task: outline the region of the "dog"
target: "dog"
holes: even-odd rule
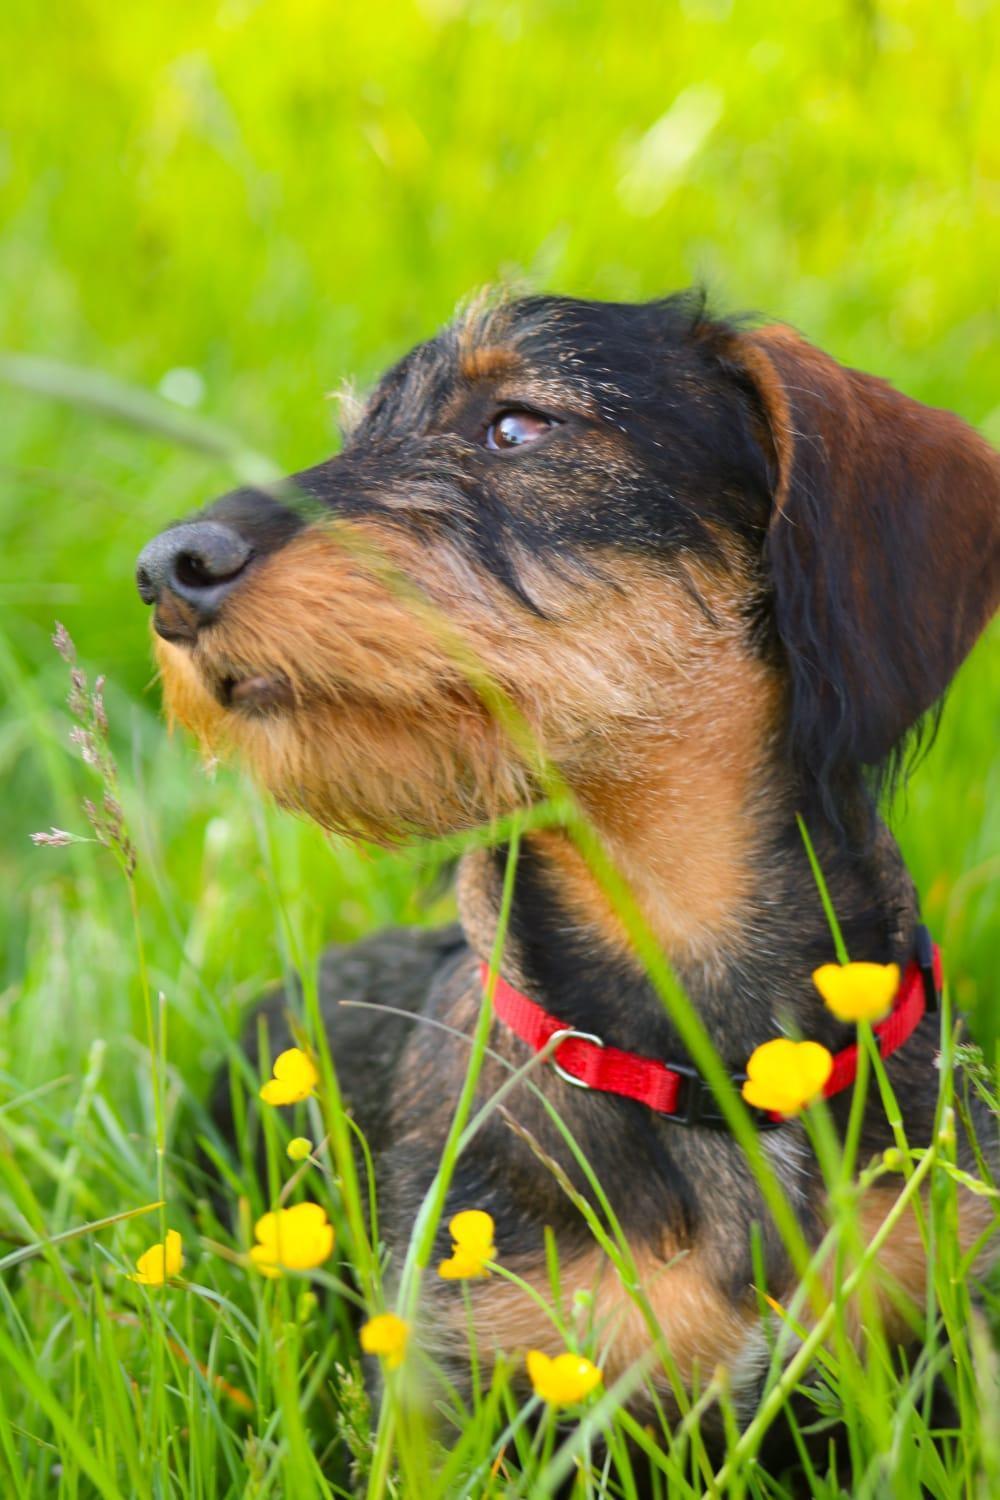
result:
[[[353,417],[340,453],[271,490],[240,489],[153,539],[138,560],[139,593],[155,608],[156,649],[167,709],[214,754],[237,754],[279,801],[342,834],[386,842],[469,831],[535,807],[557,784],[581,811],[737,1085],[755,1048],[780,1035],[817,1040],[839,1059],[856,1037],[822,1002],[810,976],[835,950],[795,815],[807,826],[851,959],[898,965],[933,1003],[940,978],[920,929],[917,893],[876,803],[1000,598],[1000,456],[964,422],[834,361],[788,327],[716,318],[696,293],[634,305],[537,296],[482,299],[392,368]],[[442,1222],[466,1207],[494,1216],[498,1260],[549,1300],[545,1227],[556,1236],[564,1307],[585,1293],[608,1385],[664,1345],[680,1380],[692,1385],[722,1364],[749,1410],[768,1358],[757,1287],[782,1301],[797,1281],[753,1174],[639,957],[634,930],[577,838],[541,819],[521,835],[478,1102],[527,1070],[458,1160]],[[320,974],[325,1021],[342,1090],[376,1157],[381,1235],[398,1260],[435,1171],[466,1071],[508,874],[509,840],[464,854],[456,881],[460,923],[441,932],[400,930],[327,955]],[[495,1275],[467,1283],[479,1352],[563,1348],[551,1321],[522,1288]],[[810,1244],[825,1230],[825,1187],[800,1119],[755,1110],[761,1146]],[[912,1019],[911,1033],[885,1062],[911,1144],[933,1136],[938,1025]],[[893,1339],[912,1337],[907,1309],[924,1298],[926,1259],[913,1215],[898,1224],[880,1254],[882,1318]],[[573,1201],[592,1186],[551,1116],[554,1108],[580,1147],[625,1232],[656,1327],[623,1287]],[[428,1277],[418,1338],[460,1386],[467,1380],[468,1309],[452,1283]],[[860,1131],[861,1164],[894,1141],[874,1089]],[[860,1203],[861,1234],[871,1236],[899,1191],[879,1179]],[[962,1192],[960,1240],[968,1248],[992,1220],[988,1202]],[[649,1088],[607,1087],[622,1054],[637,1064]],[[273,1049],[282,1043],[284,995],[267,1001]],[[845,1088],[828,1105],[843,1133],[852,1096]],[[649,1377],[671,1410],[671,1386],[654,1360]],[[970,1142],[961,1135],[959,1164],[976,1170]]]

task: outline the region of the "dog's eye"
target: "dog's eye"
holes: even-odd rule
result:
[[[485,432],[485,446],[491,450],[504,451],[534,442],[544,435],[554,425],[549,419],[534,412],[522,409],[512,409],[499,414],[490,423]]]

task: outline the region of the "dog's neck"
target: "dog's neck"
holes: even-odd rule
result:
[[[802,790],[770,766],[766,791],[758,765],[739,775],[706,765],[703,783],[693,778],[680,785],[647,774],[625,786],[603,779],[599,796],[581,787],[580,797],[610,859],[627,882],[643,919],[660,944],[722,1055],[738,1070],[754,1047],[785,1025],[831,1045],[843,1045],[843,1030],[825,1011],[811,983],[811,970],[835,957],[831,934],[794,816]],[[502,967],[506,978],[562,1020],[628,1050],[682,1060],[684,1051],[641,965],[619,912],[568,832],[547,829],[526,835],[520,849]],[[880,823],[862,852],[849,852],[844,839],[819,812],[811,812],[810,829],[851,958],[902,963],[909,959],[917,913],[913,889],[895,842]],[[459,881],[461,915],[470,944],[487,958],[496,932],[506,850],[467,855]],[[848,824],[864,821],[860,802],[846,810]]]

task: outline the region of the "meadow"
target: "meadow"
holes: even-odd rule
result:
[[[6,4],[0,78],[0,863],[0,1472],[5,1495],[28,1497],[544,1496],[575,1471],[578,1496],[635,1495],[625,1439],[649,1448],[662,1495],[785,1496],[793,1491],[754,1456],[788,1388],[776,1358],[763,1419],[746,1439],[733,1424],[720,1478],[699,1437],[700,1401],[729,1399],[712,1371],[678,1431],[634,1432],[610,1395],[532,1437],[510,1368],[486,1372],[471,1408],[443,1396],[443,1433],[415,1397],[433,1375],[407,1360],[377,1413],[360,1377],[356,1321],[381,1311],[382,1264],[369,1246],[356,1285],[336,1258],[308,1278],[261,1278],[244,1258],[265,1200],[245,1157],[221,1169],[236,1228],[211,1200],[198,1154],[213,1075],[228,1059],[251,1094],[232,1044],[252,998],[293,970],[309,977],[323,948],[391,924],[448,921],[454,906],[441,872],[455,851],[432,844],[386,852],[336,841],[266,804],[231,768],[205,774],[193,746],[164,727],[133,562],[148,537],[235,483],[250,462],[300,470],[337,447],[337,387],[367,383],[481,285],[505,282],[606,298],[640,298],[702,281],[715,307],[785,318],[845,363],[876,371],[919,399],[954,409],[1000,443],[1000,76],[996,11],[989,3],[778,3],[432,0],[361,7],[307,0],[123,7],[104,0]],[[899,1372],[876,1336],[862,1362],[834,1337],[799,1372],[819,1421],[850,1412],[849,1458],[818,1462],[806,1484],[819,1497],[1000,1494],[997,1287],[975,1287],[955,1241],[945,1073],[940,1141],[899,1182],[927,1181],[933,1274],[922,1362]],[[966,1016],[968,1086],[996,1093],[1000,935],[1000,633],[994,624],[956,677],[937,736],[891,814],[947,965],[951,1000]],[[71,738],[70,665],[51,643],[56,620],[66,625],[90,693],[101,676],[122,832],[98,843],[82,804],[104,790]],[[320,1165],[297,1168],[351,1244],[363,1196],[341,1125]],[[161,1290],[127,1280],[169,1223],[184,1240],[183,1277]],[[927,1393],[942,1372],[954,1396],[958,1425],[936,1433]],[[297,1121],[318,1142],[332,1126],[314,1099]],[[55,827],[78,836],[64,847],[34,847],[29,835]],[[273,1166],[288,1178],[282,1127],[269,1115]]]

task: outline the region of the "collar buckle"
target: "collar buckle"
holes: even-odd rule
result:
[[[604,1040],[595,1034],[582,1031],[574,1028],[566,1027],[553,1032],[548,1041],[550,1051],[548,1060],[559,1077],[573,1086],[587,1090],[592,1089],[592,1085],[584,1079],[571,1074],[557,1062],[555,1053],[564,1042],[572,1039],[586,1041],[602,1049],[605,1045]]]
[[[677,1109],[664,1117],[684,1126],[702,1126],[712,1129],[728,1131],[730,1127],[707,1080],[692,1066],[672,1062],[669,1067],[687,1081],[679,1093]],[[784,1122],[780,1119],[774,1119],[768,1111],[743,1102],[757,1129],[764,1130],[776,1128]],[[747,1080],[747,1073],[734,1073],[728,1076],[737,1089]]]

